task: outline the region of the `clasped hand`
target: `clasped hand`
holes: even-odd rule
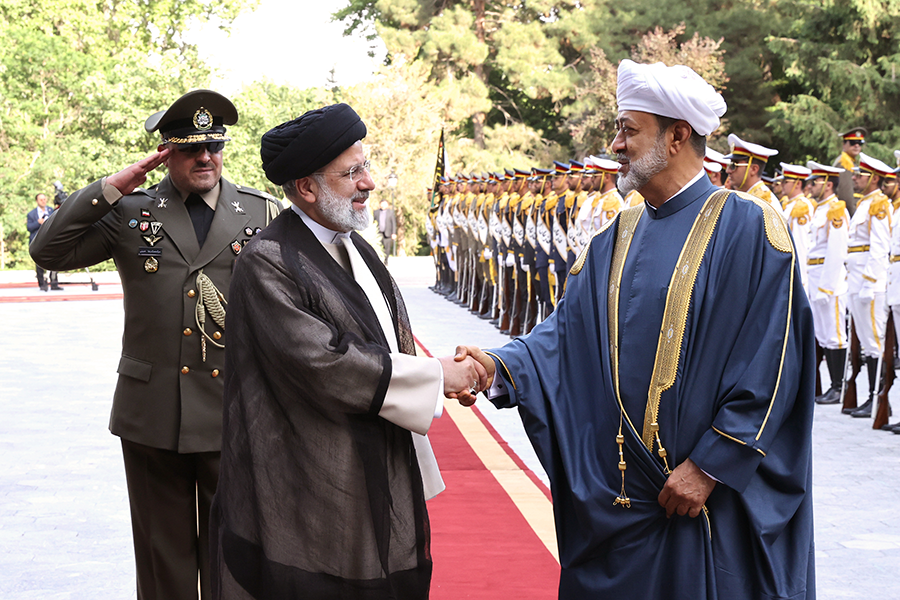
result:
[[[486,390],[491,386],[495,372],[493,360],[478,348],[473,346],[458,346],[454,357],[444,357],[439,359],[443,368],[444,382],[444,393],[446,397],[456,399],[464,406],[471,406],[475,401],[477,393]]]

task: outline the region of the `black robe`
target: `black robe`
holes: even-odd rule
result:
[[[219,484],[211,516],[214,598],[298,598],[427,599],[431,574],[428,521],[420,474],[410,432],[378,417],[392,373],[388,345],[370,302],[349,273],[341,269],[295,212],[286,210],[246,246],[235,266],[228,306],[229,345],[226,354],[223,446]],[[398,289],[370,246],[355,233],[351,238],[376,278],[391,311],[401,352],[415,354],[408,318]]]

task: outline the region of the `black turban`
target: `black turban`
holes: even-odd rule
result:
[[[266,176],[274,184],[281,185],[291,180],[306,177],[328,164],[356,142],[366,137],[367,128],[358,115],[349,105],[341,103],[310,111],[295,119],[277,126],[263,135],[261,141],[261,158]]]

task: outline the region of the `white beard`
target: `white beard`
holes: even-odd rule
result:
[[[642,156],[630,162],[627,175],[617,177],[617,187],[623,196],[635,190],[641,189],[654,177],[667,167],[667,157],[664,137],[658,137],[653,147]],[[619,154],[620,160],[627,157]]]
[[[353,208],[352,202],[356,200],[367,200],[368,192],[358,192],[349,198],[339,196],[323,181],[319,181],[320,192],[317,197],[318,209],[329,222],[338,227],[340,231],[363,230],[368,227],[372,219],[371,215],[367,209],[357,210]]]

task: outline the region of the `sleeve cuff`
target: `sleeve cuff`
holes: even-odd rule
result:
[[[101,180],[101,187],[102,193],[107,202],[112,205],[124,196],[116,187],[107,184],[107,177],[103,177]]]
[[[707,475],[740,493],[745,490],[764,455],[759,451],[743,443],[735,438],[727,437],[710,428],[701,438],[699,442],[690,455],[691,460]]]

